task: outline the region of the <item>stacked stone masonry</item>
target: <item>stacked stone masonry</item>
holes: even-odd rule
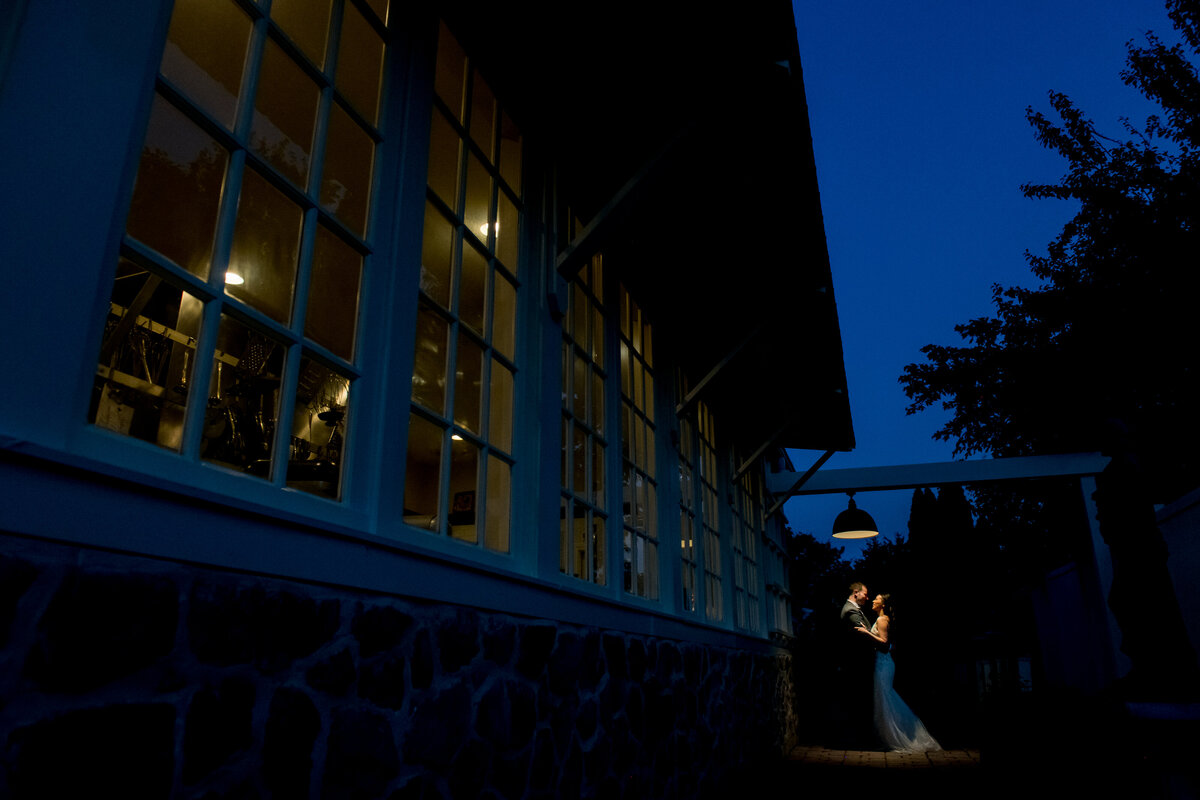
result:
[[[789,655],[764,655],[531,619],[3,537],[0,581],[0,796],[18,798],[113,796],[125,798],[521,798],[580,797],[681,798],[703,796],[736,769],[778,757],[790,744],[794,723]]]

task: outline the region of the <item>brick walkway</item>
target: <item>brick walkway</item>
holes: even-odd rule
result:
[[[869,751],[839,750],[816,746],[801,746],[794,749],[790,756],[790,761],[805,765],[835,766],[889,769],[971,769],[980,767],[980,755],[978,750],[948,750],[924,753],[905,753]]]

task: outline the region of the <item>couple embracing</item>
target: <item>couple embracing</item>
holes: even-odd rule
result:
[[[866,610],[869,596],[866,586],[859,581],[850,585],[851,594],[841,611],[845,652],[842,673],[844,677],[843,696],[849,717],[851,739],[861,746],[875,749],[878,745],[869,734],[873,728],[880,742],[890,751],[921,752],[942,749],[923,724],[893,689],[894,665],[890,651],[889,636],[891,628],[892,607],[889,594],[878,594],[869,605],[875,621],[869,621]]]

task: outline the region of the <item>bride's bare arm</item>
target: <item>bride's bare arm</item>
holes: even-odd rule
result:
[[[888,629],[888,619],[882,616],[876,623],[876,632],[873,632],[863,626],[856,629],[870,636],[881,643],[888,643],[888,637],[887,633]]]

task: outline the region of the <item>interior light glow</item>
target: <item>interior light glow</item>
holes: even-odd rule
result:
[[[227,271],[225,275],[225,281],[226,285],[240,285],[244,284],[244,280],[242,276],[232,271]]]

